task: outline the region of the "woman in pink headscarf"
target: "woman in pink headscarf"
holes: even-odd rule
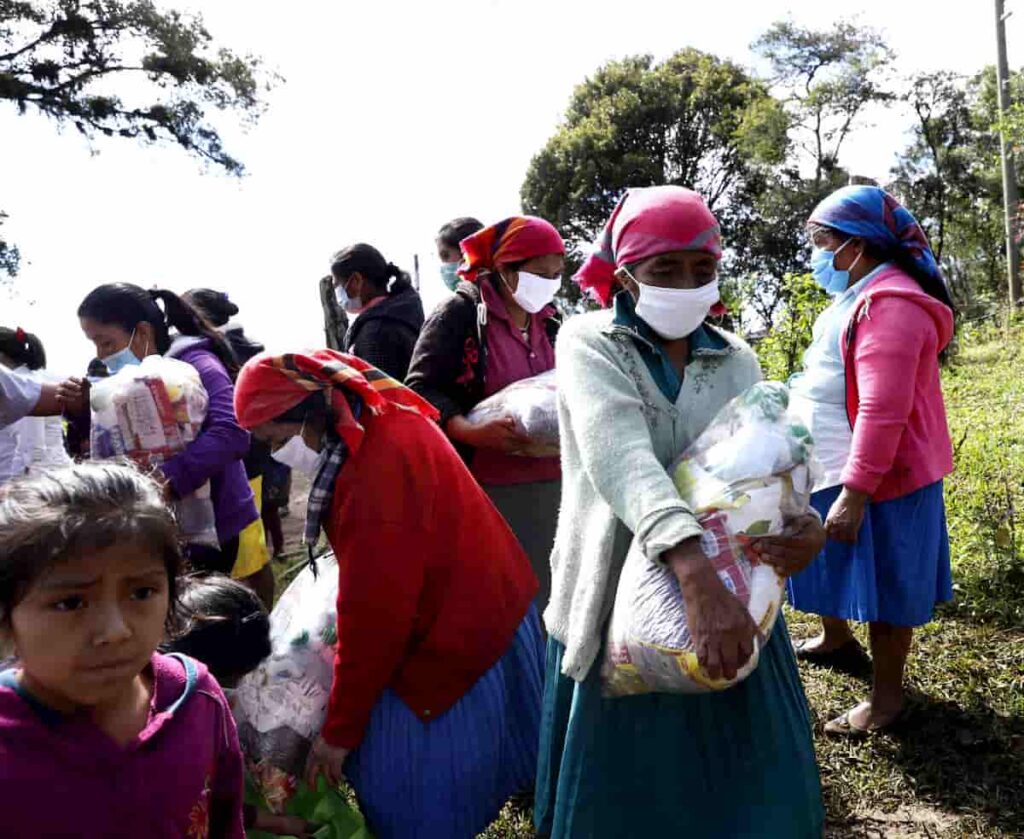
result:
[[[618,580],[628,550],[639,550],[650,562],[667,564],[678,579],[698,657],[710,675],[731,678],[751,654],[757,630],[744,606],[726,590],[701,547],[702,528],[675,488],[666,468],[731,400],[762,378],[756,357],[741,339],[705,322],[719,301],[717,273],[721,244],[718,223],[699,195],[681,187],[630,189],[617,206],[595,251],[575,279],[609,308],[570,319],[561,332],[557,353],[563,492],[552,564],[552,596],[546,613],[549,641],[535,817],[539,834],[555,837],[665,836],[817,838],[822,834],[823,813],[807,708],[787,633],[780,618],[753,674],[731,690],[701,695],[653,694],[610,699],[602,698],[599,659]],[[812,560],[826,539],[819,518],[810,515],[790,522],[786,536],[760,541],[762,557],[785,575],[800,570]]]

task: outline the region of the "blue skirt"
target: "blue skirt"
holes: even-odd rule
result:
[[[691,696],[655,694],[609,699],[601,696],[600,666],[595,663],[585,681],[579,684],[560,673],[564,646],[549,639],[535,814],[537,833],[557,839],[613,839],[678,836],[713,839],[821,839],[824,815],[808,711],[786,627],[781,615],[754,673],[738,686],[718,693]]]
[[[363,743],[349,756],[344,769],[372,833],[379,839],[415,838],[420,839],[471,839],[486,829],[512,795],[531,789],[535,780],[542,694],[544,644],[537,611],[532,605],[506,654],[444,715],[424,724],[393,691],[386,690],[374,708]]]
[[[919,626],[930,622],[936,604],[951,600],[953,596],[949,546],[942,481],[903,497],[869,505],[856,545],[847,545],[829,540],[821,556],[788,582],[789,601],[794,608],[807,613],[864,622],[880,622],[909,627]],[[824,520],[843,487],[835,487],[813,494],[811,501]]]

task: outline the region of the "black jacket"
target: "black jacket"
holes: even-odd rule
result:
[[[419,294],[411,287],[384,298],[357,317],[348,330],[345,341],[346,352],[355,355],[401,382],[405,379],[416,342],[424,323],[424,312]]]
[[[480,324],[478,310],[482,303],[482,296],[478,285],[462,281],[457,287],[455,294],[436,309],[424,326],[410,365],[406,384],[433,404],[441,412],[440,423],[442,427],[454,416],[467,413],[482,400],[487,361],[487,326]],[[561,323],[557,317],[551,316],[544,324],[549,339],[554,346]],[[490,281],[484,276],[480,282]]]

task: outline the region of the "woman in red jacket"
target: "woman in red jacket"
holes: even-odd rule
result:
[[[334,679],[326,722],[310,756],[309,780],[321,774],[338,783],[343,770],[356,792],[373,833],[379,837],[473,837],[484,830],[510,796],[531,786],[535,775],[542,683],[543,644],[536,609],[531,605],[538,584],[521,546],[435,423],[437,411],[417,395],[359,358],[323,349],[309,355],[258,356],[239,373],[235,405],[242,425],[273,445],[303,448],[314,478],[305,533],[307,545],[314,545],[323,526],[337,557],[339,570],[338,635]]]

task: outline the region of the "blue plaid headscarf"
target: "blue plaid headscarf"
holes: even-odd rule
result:
[[[923,230],[913,215],[890,194],[877,186],[855,185],[841,188],[823,200],[810,215],[809,223],[825,226],[849,235],[862,238],[883,252],[889,254],[901,250],[917,267],[921,274],[932,278],[945,286],[945,281]]]

